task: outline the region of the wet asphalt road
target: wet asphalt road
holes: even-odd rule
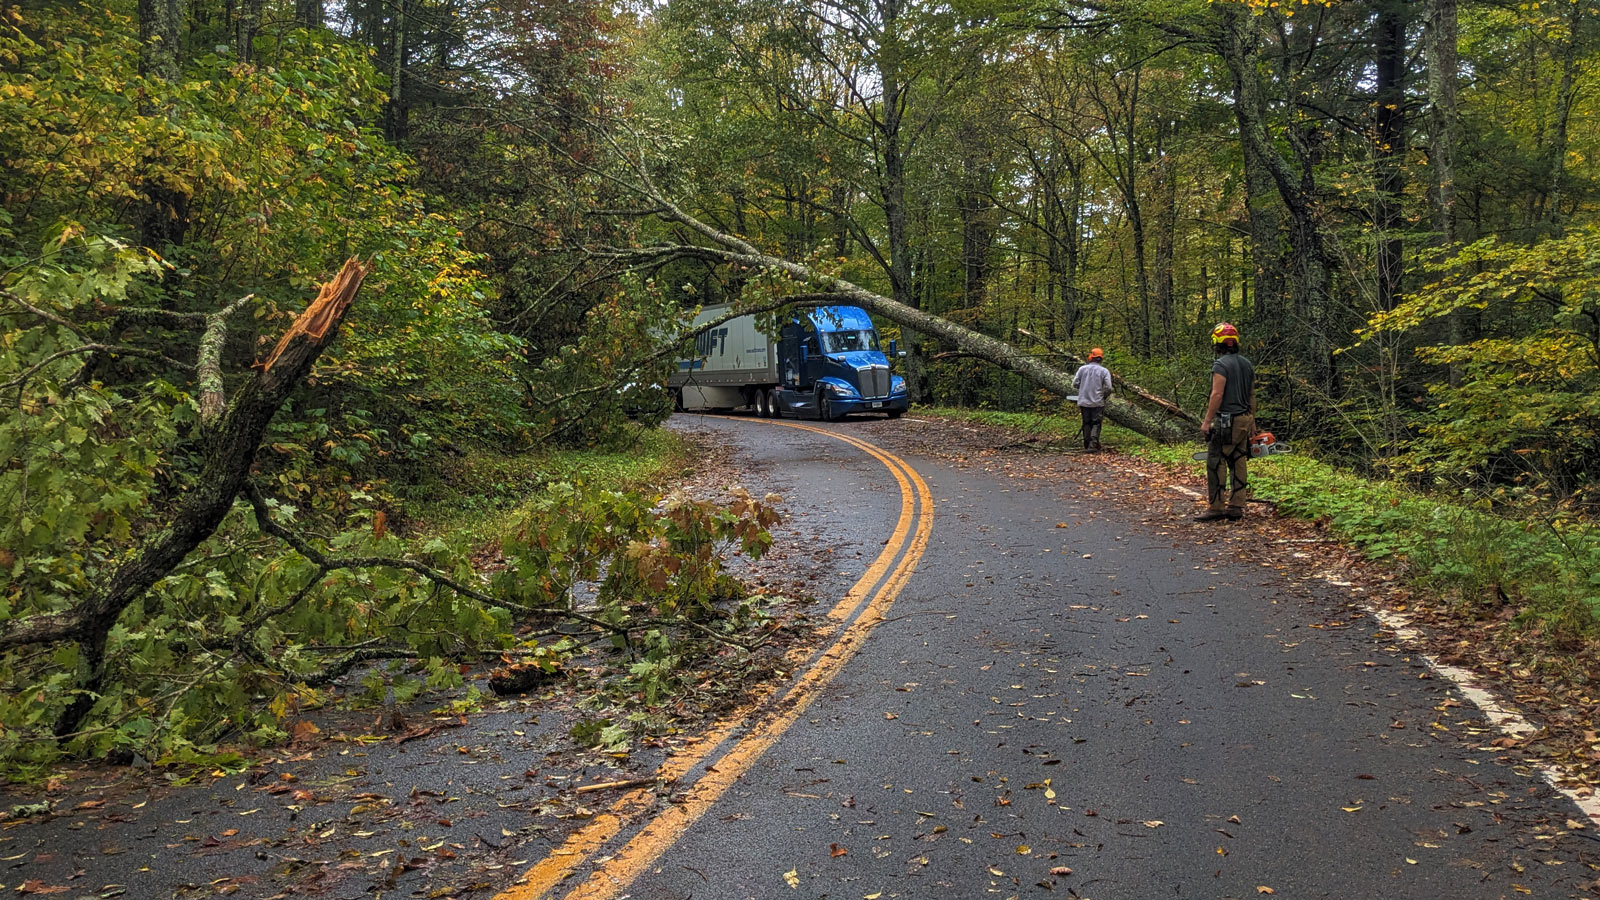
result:
[[[1496,761],[1492,733],[1443,681],[1352,613],[1350,593],[1241,558],[1244,540],[1106,500],[1117,458],[1070,461],[1067,478],[1026,469],[1057,454],[975,456],[917,435],[944,433],[916,422],[862,418],[824,427],[898,452],[929,481],[936,509],[930,546],[897,602],[800,720],[624,894],[637,898],[1185,898],[1399,898],[1600,897],[1600,841],[1567,825],[1579,812],[1536,778]],[[321,738],[282,749],[248,773],[155,790],[112,772],[91,771],[58,797],[53,817],[8,821],[0,832],[0,891],[21,896],[165,898],[490,898],[602,807],[571,786],[650,773],[665,750],[642,748],[627,762],[575,754],[566,734],[576,712],[556,696],[528,696],[454,722],[420,713],[415,723],[443,728],[412,741],[331,740],[338,730],[359,736],[371,723],[324,721]],[[671,427],[717,436],[739,448],[736,477],[754,492],[780,491],[786,515],[771,562],[823,600],[840,597],[875,557],[901,509],[897,483],[880,462],[838,440],[749,418],[676,416]]]
[[[1204,543],[1191,523],[1151,524],[1068,481],[1009,477],[1002,467],[960,467],[902,451],[931,486],[937,508],[931,545],[902,595],[863,647],[794,727],[623,895],[644,898],[961,898],[994,897],[1183,898],[1547,898],[1600,896],[1600,841],[1568,829],[1579,810],[1535,777],[1496,761],[1489,726],[1440,679],[1366,623],[1345,628],[1351,598]],[[752,465],[782,473],[790,504],[816,518],[889,532],[900,500],[881,464],[820,436],[751,419],[679,416],[673,427],[719,434],[745,448]],[[894,449],[898,424],[863,419],[827,426]]]

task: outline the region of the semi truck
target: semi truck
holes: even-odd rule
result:
[[[749,409],[761,417],[813,418],[832,421],[857,412],[881,412],[896,419],[909,408],[905,378],[890,371],[890,358],[899,355],[892,340],[886,355],[869,315],[862,309],[849,306],[823,306],[798,311],[773,340],[757,326],[754,316],[742,316],[698,331],[688,356],[679,360],[667,383],[677,409],[691,411]],[[694,320],[695,326],[711,322],[729,313],[729,305],[705,307]]]

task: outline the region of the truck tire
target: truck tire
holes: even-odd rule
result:
[[[889,419],[897,419],[904,415],[905,410],[890,410],[886,413]]]
[[[817,392],[817,407],[820,420],[829,422],[838,421],[844,417],[837,414],[833,408],[829,392],[823,388]]]
[[[783,409],[782,404],[776,389],[768,389],[764,391],[766,399],[767,406],[771,418],[778,419],[783,418]]]

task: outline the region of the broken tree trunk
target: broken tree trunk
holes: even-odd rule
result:
[[[122,612],[215,532],[239,495],[265,430],[292,390],[302,381],[321,352],[336,337],[338,325],[359,288],[367,270],[353,257],[288,330],[269,360],[236,394],[208,439],[208,454],[194,488],[181,499],[170,523],[145,539],[137,553],[120,566],[100,590],[69,609],[15,620],[0,631],[0,650],[41,643],[76,640],[81,648],[85,673],[77,686],[80,693],[57,720],[55,731],[59,737],[73,733],[96,703],[104,680],[106,639]]]

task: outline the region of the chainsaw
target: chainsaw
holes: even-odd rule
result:
[[[1290,444],[1278,441],[1271,432],[1261,432],[1253,437],[1249,443],[1250,457],[1255,458],[1293,452]],[[1203,450],[1193,453],[1192,458],[1198,461],[1205,461],[1208,457],[1209,451]]]

